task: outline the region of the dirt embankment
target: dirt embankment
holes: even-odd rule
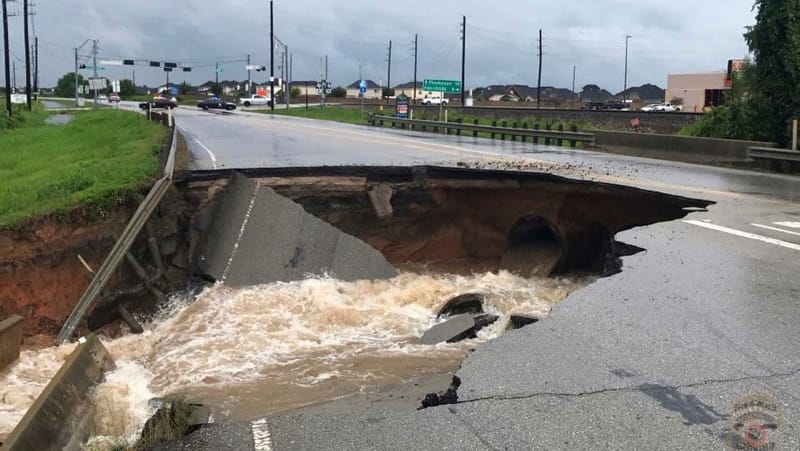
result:
[[[125,206],[117,209],[111,216],[91,224],[83,223],[68,219],[47,219],[22,226],[17,230],[0,230],[0,319],[15,313],[25,317],[24,332],[26,337],[39,334],[53,336],[58,332],[88,284],[85,270],[77,258],[80,254],[96,271],[114,244],[114,236],[119,236],[136,206]]]

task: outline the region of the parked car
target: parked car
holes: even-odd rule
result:
[[[248,107],[252,105],[263,105],[272,106],[272,101],[269,97],[265,96],[257,95],[253,95],[245,98],[240,98],[240,102],[243,106]]]
[[[104,101],[108,99],[106,95],[102,94],[101,94],[96,98],[100,101]]]
[[[445,98],[442,98],[438,96],[433,96],[435,97],[426,97],[426,98],[422,100],[422,104],[425,105],[447,105],[449,101]]]
[[[173,109],[178,107],[177,99],[173,97],[171,98],[163,96],[155,96],[151,101],[142,103],[139,104],[139,108],[145,110],[149,109],[166,108]]]
[[[649,112],[656,111],[655,108],[656,108],[661,104],[656,103],[654,104],[649,104],[641,108],[641,111],[645,112]]]
[[[215,97],[215,98],[199,101],[198,100],[197,107],[202,109],[206,111],[210,109],[223,109],[227,111],[231,111],[236,109],[236,105],[233,103],[225,101]]]
[[[108,99],[109,103],[118,102],[121,100],[118,94],[116,93],[111,93],[108,97]]]

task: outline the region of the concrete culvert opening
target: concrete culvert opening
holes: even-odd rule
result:
[[[555,228],[544,218],[537,216],[530,216],[520,219],[512,228],[508,237],[508,247],[500,262],[500,268],[510,271],[523,276],[549,276],[558,266],[562,257],[562,241]]]

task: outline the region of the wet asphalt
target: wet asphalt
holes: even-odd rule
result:
[[[363,127],[244,113],[224,115],[181,109],[175,114],[199,169],[354,164],[466,164],[470,166],[552,172],[574,178],[622,184],[717,202],[706,211],[691,213],[683,220],[637,228],[618,234],[616,239],[647,250],[624,259],[623,271],[571,295],[539,322],[476,347],[456,374],[463,380],[458,404],[416,411],[376,407],[342,413],[296,413],[268,417],[256,445],[247,423],[217,426],[213,430],[229,449],[404,449],[434,450],[512,449],[721,449],[728,446],[729,432],[741,413],[734,410],[735,400],[759,393],[775,399],[780,411],[776,430],[766,430],[777,449],[800,449],[800,282],[800,178],[526,144]],[[215,443],[205,435],[202,443]]]

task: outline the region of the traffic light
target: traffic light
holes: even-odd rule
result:
[[[262,65],[263,66],[261,66],[255,70],[258,72],[265,71],[266,71],[266,67]]]
[[[184,67],[182,68],[183,72],[191,72],[192,70],[192,68],[190,67]]]
[[[133,65],[135,64],[134,60],[130,59],[126,59],[124,60],[123,61],[123,65]]]
[[[80,64],[79,67],[81,69],[86,69],[86,64]]]
[[[158,61],[150,61],[150,67],[160,67],[161,65],[162,64]]]

